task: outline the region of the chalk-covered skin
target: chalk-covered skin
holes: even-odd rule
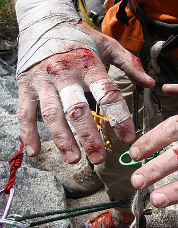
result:
[[[159,150],[173,142],[178,141],[178,114],[166,120],[150,131],[144,135],[135,142],[130,149],[130,153],[131,157],[135,160],[140,160],[146,158],[154,153]],[[149,162],[138,170],[134,172],[131,179],[132,185],[137,189],[143,189],[149,186],[168,175],[178,170],[178,143],[158,157]],[[163,187],[157,189],[152,192],[151,197],[151,203],[156,207],[166,207],[178,203],[178,180]],[[165,84],[163,87],[163,91],[167,94],[178,97],[178,84]]]
[[[117,66],[126,73],[131,80],[143,86],[150,87],[154,86],[154,80],[145,73],[138,59],[120,45],[117,41],[94,30],[83,22],[79,22],[78,26],[94,38],[98,45],[101,57],[101,59],[94,53],[88,50],[82,49],[75,50],[64,54],[57,54],[42,61],[20,75],[17,80],[19,91],[19,99],[17,115],[20,125],[21,136],[26,146],[28,155],[35,156],[40,152],[40,141],[37,129],[36,120],[36,113],[37,105],[40,104],[43,119],[51,134],[57,147],[64,155],[68,163],[75,163],[79,161],[81,157],[81,153],[70,129],[67,123],[66,117],[74,127],[85,150],[90,160],[93,164],[99,164],[103,162],[105,158],[105,151],[104,146],[89,108],[85,103],[81,103],[70,108],[67,112],[65,117],[59,96],[60,91],[65,87],[70,85],[77,84],[83,87],[84,91],[88,91],[91,83],[103,79],[108,79],[109,77],[105,70],[103,63],[110,63]],[[132,143],[135,138],[134,126],[131,117],[113,127],[119,139],[125,143]],[[119,91],[111,90],[100,101],[100,105],[114,103],[124,99]],[[71,98],[75,99],[75,94],[68,94]]]

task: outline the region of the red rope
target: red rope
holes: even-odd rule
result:
[[[20,168],[23,160],[23,156],[24,154],[23,152],[24,144],[21,140],[21,144],[20,147],[19,152],[14,155],[9,161],[10,167],[10,174],[7,185],[5,187],[4,192],[5,194],[9,194],[10,193],[10,189],[11,189],[14,183],[15,182],[17,169]]]

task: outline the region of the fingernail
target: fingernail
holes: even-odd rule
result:
[[[98,153],[93,153],[89,156],[89,160],[90,160],[92,164],[99,164],[103,162],[105,158],[100,154]]]
[[[34,150],[30,147],[32,146],[27,145],[25,146],[27,151],[28,156],[30,156],[30,157],[34,155]]]
[[[168,201],[168,199],[166,195],[162,193],[154,193],[152,198],[153,200],[154,206],[159,207],[165,207],[167,205]]]
[[[134,188],[139,189],[143,189],[145,184],[146,180],[144,176],[140,174],[133,174],[132,179],[132,183]]]
[[[66,151],[65,153],[65,157],[69,164],[70,163],[74,163],[78,161],[79,155],[72,151]]]
[[[140,149],[137,147],[133,147],[131,148],[130,149],[130,154],[131,158],[135,160],[139,160],[140,156]]]

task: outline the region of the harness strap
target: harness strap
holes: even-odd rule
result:
[[[177,48],[178,44],[178,35],[171,35],[163,45],[162,50],[162,52],[167,52],[172,50],[176,48]]]
[[[143,25],[144,21],[145,22],[151,27],[152,31],[156,33],[162,37],[166,39],[170,37],[170,36],[174,34],[174,35],[178,35],[178,24],[171,24],[154,19],[149,16],[143,11],[139,5],[138,6],[137,0],[129,0],[128,6],[131,11]]]
[[[129,25],[129,21],[127,15],[125,11],[125,7],[127,6],[129,0],[123,0],[120,5],[118,12],[116,13],[116,17],[120,22],[124,24],[128,27]]]

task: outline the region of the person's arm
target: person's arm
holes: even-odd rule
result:
[[[36,156],[40,151],[40,139],[38,133],[36,121],[36,110],[39,103],[43,119],[49,130],[57,147],[69,163],[75,163],[79,161],[81,156],[79,148],[67,123],[66,119],[70,121],[76,131],[80,141],[86,152],[90,161],[94,164],[99,164],[103,162],[105,158],[105,151],[103,143],[91,113],[83,92],[91,90],[96,100],[104,110],[119,139],[125,143],[132,143],[135,138],[135,132],[133,122],[128,110],[127,106],[117,86],[109,77],[104,67],[103,63],[110,63],[118,67],[126,73],[130,79],[143,86],[150,87],[154,86],[154,80],[149,77],[144,71],[138,59],[133,55],[122,47],[117,41],[98,32],[93,29],[80,20],[72,5],[70,0],[57,0],[49,1],[35,0],[31,1],[23,0],[16,1],[16,10],[20,31],[18,55],[17,78],[19,97],[17,115],[20,125],[21,136],[26,146],[27,152],[29,156]]]
[[[158,151],[172,143],[178,141],[178,115],[171,117],[160,124],[137,140],[130,148],[130,156],[135,160],[141,160],[148,157],[154,153]],[[161,155],[147,163],[142,167],[135,171],[131,179],[132,185],[137,189],[143,189],[149,186],[168,175],[178,170],[178,144],[176,144]],[[170,205],[178,203],[178,183],[177,176],[175,182],[169,184],[153,191],[151,195],[151,203],[156,207],[166,207]],[[174,84],[166,84],[162,87],[164,92],[175,97],[178,97],[178,85]]]

